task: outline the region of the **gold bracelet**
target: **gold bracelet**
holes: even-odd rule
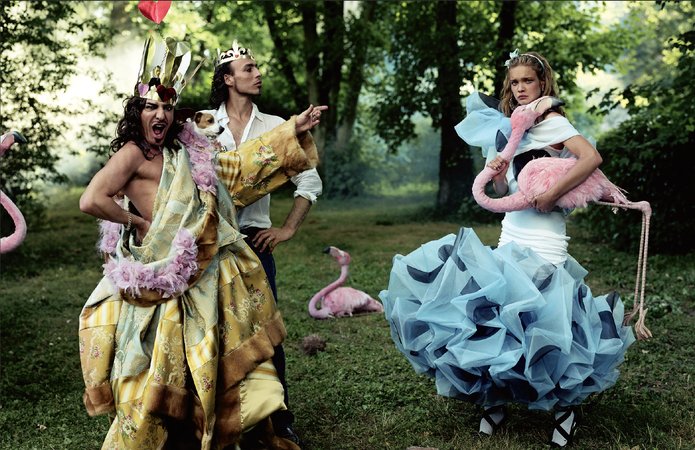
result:
[[[130,211],[125,211],[127,212],[128,220],[127,224],[125,226],[125,231],[130,231],[132,224],[132,215]]]

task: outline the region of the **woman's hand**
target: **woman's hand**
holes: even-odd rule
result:
[[[551,212],[556,205],[558,199],[548,191],[539,195],[534,198],[531,203],[532,207],[538,211],[544,213]]]
[[[497,157],[488,163],[487,162],[487,167],[491,169],[496,171],[498,174],[503,172],[507,167],[509,162],[500,156],[497,156]]]
[[[498,155],[494,160],[490,161],[486,166],[491,169],[496,171],[497,173],[492,177],[493,187],[495,191],[498,195],[505,195],[508,191],[508,185],[506,179],[506,174],[508,167],[508,161]]]
[[[295,131],[297,135],[310,130],[314,127],[320,123],[321,112],[327,110],[328,106],[323,105],[317,106],[310,105],[307,109],[297,116],[295,122]]]

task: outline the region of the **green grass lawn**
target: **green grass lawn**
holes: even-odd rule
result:
[[[279,302],[289,334],[286,343],[291,406],[296,416],[296,428],[311,450],[405,449],[409,446],[435,447],[441,449],[523,449],[546,448],[549,415],[514,406],[507,426],[490,440],[475,437],[480,412],[471,404],[437,396],[433,380],[417,375],[391,342],[388,325],[381,314],[322,321],[308,317],[307,302],[316,291],[338,277],[338,265],[321,251],[330,244],[342,248],[353,256],[348,284],[376,296],[387,284],[393,254],[410,252],[420,244],[458,230],[459,223],[422,221],[424,200],[393,199],[344,202],[319,201],[296,237],[277,248]],[[77,331],[79,311],[101,276],[101,262],[95,247],[97,229],[95,220],[79,212],[76,204],[80,192],[67,190],[53,200],[44,226],[31,229],[21,249],[0,259],[0,449],[99,449],[109,424],[108,417],[88,418],[82,403],[82,381],[78,354]],[[586,403],[575,449],[695,449],[695,338],[695,254],[677,257],[656,255],[649,257],[648,300],[651,308],[647,323],[655,338],[631,346],[616,386]],[[627,302],[631,301],[637,254],[614,251],[589,240],[584,230],[571,227],[570,253],[591,272],[587,281],[596,294],[616,288]],[[327,341],[326,350],[310,357],[302,352],[301,338],[316,332]],[[274,199],[273,219],[281,223],[292,201],[283,196]],[[495,244],[500,229],[496,226],[474,227],[484,243]]]

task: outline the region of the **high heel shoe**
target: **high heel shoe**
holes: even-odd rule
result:
[[[505,405],[497,405],[483,410],[482,418],[481,419],[478,434],[486,436],[490,436],[496,433],[499,428],[504,424],[507,418],[507,411]]]
[[[576,408],[572,407],[565,408],[559,409],[555,412],[553,426],[550,439],[550,448],[563,448],[572,444],[578,423],[578,416]]]

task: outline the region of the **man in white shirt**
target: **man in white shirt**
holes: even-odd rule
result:
[[[210,102],[213,107],[219,105],[218,109],[210,111],[224,130],[217,140],[228,150],[233,150],[248,139],[253,139],[285,122],[281,117],[261,113],[252,100],[260,94],[262,86],[261,75],[251,51],[242,47],[235,41],[230,49],[218,55],[211,89]],[[271,253],[277,245],[292,238],[305,218],[310,208],[322,191],[322,182],[315,168],[294,175],[291,180],[297,187],[294,193],[294,204],[281,228],[273,227],[270,218],[270,194],[238,211],[238,222],[241,232],[247,236],[246,241],[258,256],[262,263],[272,290],[277,302],[275,261]],[[300,446],[300,441],[292,427],[293,415],[289,410],[274,413],[272,417],[276,434],[292,440]],[[285,376],[285,355],[282,346],[277,346],[273,361],[285,391],[285,402],[289,409],[287,387]],[[318,120],[326,105],[312,108],[311,114],[313,119]]]

